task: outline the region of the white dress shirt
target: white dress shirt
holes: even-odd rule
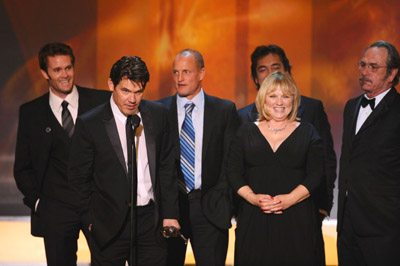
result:
[[[187,102],[194,102],[195,106],[192,112],[192,120],[195,132],[195,189],[201,189],[202,161],[203,134],[204,116],[204,93],[202,89],[193,99],[189,100],[185,97],[181,97],[177,94],[177,106],[178,124],[179,134],[180,134],[183,122],[185,118],[185,107],[184,107]]]
[[[154,200],[154,194],[151,179],[148,160],[146,144],[145,136],[145,132],[143,128],[142,118],[140,124],[136,131],[135,136],[136,157],[137,163],[137,206],[144,206],[149,204],[150,200]],[[112,96],[110,100],[111,107],[115,120],[121,144],[123,151],[126,164],[126,169],[128,169],[127,143],[126,138],[126,123],[127,117],[123,114],[121,112],[118,107],[115,103]],[[141,117],[140,111],[137,116]]]
[[[75,85],[74,84],[72,91],[67,95],[65,99],[63,99],[54,94],[50,88],[49,91],[49,104],[54,115],[62,127],[62,105],[61,105],[64,100],[68,102],[68,106],[67,107],[72,117],[74,124],[76,123],[76,119],[78,114],[78,112],[79,94]]]
[[[356,129],[355,134],[357,134],[359,130],[362,126],[373,110],[371,109],[370,105],[365,106],[367,107],[362,107],[360,104],[360,108],[357,120]],[[375,97],[375,108],[376,108],[385,95],[391,90],[389,89],[388,89]],[[365,94],[364,97],[368,99],[369,100],[374,98],[368,98]]]

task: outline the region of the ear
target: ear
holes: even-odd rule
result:
[[[391,81],[392,83],[393,81],[399,70],[400,69],[392,69],[391,73],[390,73],[389,77]]]
[[[110,77],[108,80],[108,86],[110,91],[114,91],[114,85]]]
[[[40,70],[40,71],[43,77],[47,80],[49,80],[50,79],[46,71],[45,71],[41,69]]]
[[[254,81],[254,82],[257,86],[259,89],[260,85],[257,77],[256,78],[255,76]]]
[[[204,67],[200,69],[200,81],[202,81],[204,77],[206,71]]]

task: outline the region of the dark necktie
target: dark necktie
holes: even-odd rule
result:
[[[183,182],[179,179],[179,188],[183,191],[187,193],[194,189],[195,181],[195,133],[193,124],[192,119],[192,111],[195,106],[193,102],[188,102],[185,106],[185,118],[183,122],[180,137],[180,155],[181,167],[184,179]]]
[[[63,101],[62,104],[62,124],[63,128],[69,137],[70,137],[70,139],[73,134],[74,130],[74,123],[71,114],[68,109],[68,103],[67,101]]]
[[[371,105],[370,106],[373,111],[375,107],[375,98],[369,99],[368,99],[365,97],[363,97],[361,101],[361,106],[365,108],[367,105]]]

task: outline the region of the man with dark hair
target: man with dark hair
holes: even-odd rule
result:
[[[363,52],[358,65],[360,75],[359,80],[361,89],[366,93],[348,101],[344,110],[342,149],[340,161],[339,183],[338,232],[338,257],[340,266],[368,266],[379,265],[392,266],[399,265],[400,235],[400,131],[400,95],[394,86],[398,84],[399,80],[400,57],[395,47],[390,43],[383,41],[378,41],[367,47]]]
[[[90,238],[89,242],[92,258],[92,265],[125,265],[126,261],[131,265],[164,265],[166,261],[167,249],[161,234],[161,226],[173,226],[178,229],[177,181],[174,175],[173,146],[169,139],[169,128],[167,111],[162,104],[141,99],[150,76],[146,64],[138,57],[122,57],[112,67],[107,85],[113,93],[110,100],[78,118],[70,154],[69,177],[71,184],[78,192],[83,216],[90,225]]]
[[[336,177],[336,155],[333,146],[333,139],[330,130],[330,125],[321,101],[311,98],[305,96],[301,96],[300,105],[298,109],[297,116],[301,118],[301,122],[308,122],[314,125],[320,135],[323,142],[325,161],[324,159],[325,168],[324,173],[325,177],[320,189],[313,195],[321,217],[321,223],[325,216],[328,216],[333,205],[333,190]],[[267,46],[258,46],[251,55],[251,71],[253,80],[258,90],[261,84],[268,74],[275,71],[284,71],[291,74],[291,66],[287,57],[283,49],[276,45],[271,44]],[[239,117],[241,123],[252,122],[256,121],[259,115],[254,102],[238,111]]]
[[[77,212],[79,203],[76,199],[76,195],[67,180],[67,166],[69,150],[75,122],[77,116],[106,101],[110,96],[110,92],[93,90],[74,85],[74,56],[72,50],[68,45],[61,43],[48,43],[39,51],[39,63],[42,75],[49,82],[49,93],[24,104],[20,107],[16,151],[15,155],[14,174],[17,185],[24,196],[24,202],[31,210],[31,232],[33,236],[43,237],[48,265],[76,265],[77,240],[81,229],[87,237],[88,231]]]
[[[173,142],[178,149],[175,159],[175,163],[178,170],[180,224],[182,228],[182,233],[190,239],[197,265],[212,266],[225,265],[228,242],[228,229],[231,225],[231,206],[230,193],[225,174],[225,163],[230,144],[238,126],[238,119],[235,104],[230,101],[210,96],[202,90],[202,81],[205,74],[204,61],[202,56],[198,51],[187,49],[178,53],[173,62],[173,76],[177,94],[173,96],[159,100],[168,107]],[[180,239],[168,239],[168,265],[173,266],[184,265],[186,249],[184,242]]]

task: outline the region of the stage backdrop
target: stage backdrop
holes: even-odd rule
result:
[[[317,0],[284,0],[280,1],[264,0],[222,0],[216,1],[208,0],[180,1],[174,0],[118,1],[96,0],[77,1],[41,0],[36,1],[2,0],[0,6],[0,74],[0,215],[25,215],[30,212],[22,203],[22,197],[16,187],[12,173],[18,117],[18,106],[48,91],[48,86],[40,74],[36,52],[47,42],[65,42],[72,46],[76,56],[76,84],[101,89],[107,89],[107,80],[112,64],[121,57],[127,55],[140,56],[147,64],[150,71],[150,80],[144,98],[154,100],[174,94],[171,67],[173,58],[181,49],[190,48],[199,50],[205,58],[206,75],[203,87],[208,94],[232,100],[240,108],[254,101],[256,92],[250,73],[250,55],[256,46],[263,44],[277,44],[284,49],[293,67],[292,73],[302,94],[322,100],[329,117],[338,158],[340,154],[342,126],[342,112],[345,102],[350,98],[361,94],[357,80],[358,76],[357,64],[363,49],[369,44],[380,39],[388,41],[400,48],[400,36],[396,31],[400,26],[400,19],[397,13],[400,8],[400,2],[393,0],[382,1],[352,0],[321,1]],[[336,218],[336,207],[331,215]]]

